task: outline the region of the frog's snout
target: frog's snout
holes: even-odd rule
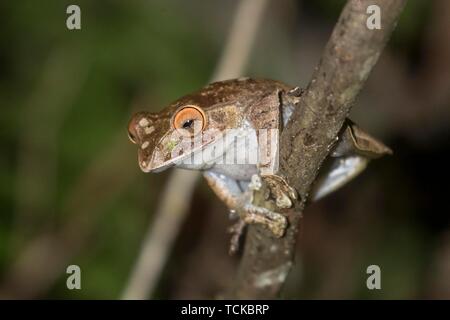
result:
[[[137,144],[137,134],[136,130],[132,124],[131,125],[131,120],[128,126],[128,137],[130,141],[134,144]]]
[[[149,130],[147,128],[150,122],[149,120],[148,113],[146,112],[139,112],[135,114],[134,114],[130,120],[128,124],[128,137],[130,141],[134,144],[140,144],[143,138],[146,133],[145,130]]]
[[[143,111],[137,113],[132,116],[128,124],[127,131],[129,140],[134,144],[138,146],[138,159],[141,170],[145,172],[149,172],[153,170],[153,168],[159,165],[158,150],[159,143],[162,138],[163,133],[167,131],[164,127],[160,130],[155,129],[158,124],[158,114]],[[161,122],[159,122],[159,126],[161,126]]]

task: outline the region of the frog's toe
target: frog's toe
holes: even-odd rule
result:
[[[276,202],[277,207],[285,209],[293,207],[292,206],[292,202],[290,198],[285,193],[281,193],[277,195]]]
[[[296,190],[289,185],[286,180],[279,176],[275,175],[271,175],[269,176],[265,176],[264,179],[268,186],[269,186],[270,192],[275,200],[277,207],[284,209],[291,208],[293,204],[293,200],[297,199],[297,194]]]
[[[240,219],[228,229],[228,232],[232,234],[230,241],[229,253],[230,255],[234,255],[239,249],[240,245],[240,240],[244,231],[246,224],[242,219]]]
[[[272,233],[275,237],[279,238],[283,236],[287,227],[287,220],[285,216],[279,213],[275,212],[263,207],[259,207],[251,204],[249,204],[244,207],[245,211],[245,214],[243,218],[244,222],[248,224],[261,224],[267,227]]]

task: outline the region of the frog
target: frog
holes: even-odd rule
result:
[[[288,223],[284,212],[292,207],[298,196],[297,191],[289,184],[289,177],[284,177],[279,171],[280,136],[289,121],[301,98],[304,90],[275,80],[249,78],[247,77],[214,82],[171,103],[158,113],[139,111],[132,116],[128,124],[128,139],[138,146],[138,165],[143,172],[160,172],[173,167],[200,171],[213,191],[225,204],[229,209],[232,217],[238,220],[230,229],[232,234],[230,253],[237,250],[239,239],[246,225],[251,224],[263,225],[276,238],[284,236]],[[342,187],[362,172],[370,161],[393,152],[390,148],[361,129],[347,118],[325,162],[320,171],[309,197],[310,201],[317,201]],[[267,185],[266,198],[275,204],[269,208],[255,205],[254,195],[263,185]]]

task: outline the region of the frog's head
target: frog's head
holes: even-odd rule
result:
[[[212,83],[196,92],[185,96],[172,103],[159,113],[140,112],[134,115],[129,123],[128,129],[130,140],[139,146],[139,164],[143,172],[160,171],[172,166],[177,166],[190,169],[205,169],[214,162],[213,156],[221,156],[230,150],[224,141],[224,137],[230,137],[230,129],[237,129],[232,135],[239,131],[239,134],[246,135],[245,131],[253,127],[265,127],[257,124],[265,121],[268,113],[258,112],[259,117],[248,122],[247,116],[251,105],[267,96],[267,92],[277,92],[281,89],[285,89],[282,84],[269,80],[257,80],[245,78]],[[193,162],[187,163],[193,156],[198,157]],[[202,151],[202,158],[197,156]],[[264,121],[258,119],[262,117]]]
[[[128,135],[130,140],[139,147],[138,158],[140,168],[145,172],[158,172],[170,167],[175,166],[192,169],[203,169],[207,167],[211,160],[208,156],[196,157],[200,152],[205,150],[219,140],[223,139],[225,129],[232,129],[237,127],[239,120],[239,112],[235,104],[221,103],[210,105],[191,100],[187,103],[181,98],[159,113],[139,112],[132,117],[128,126]]]

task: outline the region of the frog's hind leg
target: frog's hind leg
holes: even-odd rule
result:
[[[354,155],[356,156],[350,156],[330,159],[333,162],[326,167],[327,173],[319,177],[314,186],[311,196],[312,201],[316,201],[337,190],[361,173],[366,167],[369,161],[366,157]]]
[[[315,184],[312,191],[311,199],[315,201],[322,198],[340,188],[362,172],[366,168],[369,161],[387,154],[392,154],[392,150],[375,138],[365,132],[348,119],[344,125],[343,131],[339,136],[338,142],[322,169],[324,173],[320,175]]]

